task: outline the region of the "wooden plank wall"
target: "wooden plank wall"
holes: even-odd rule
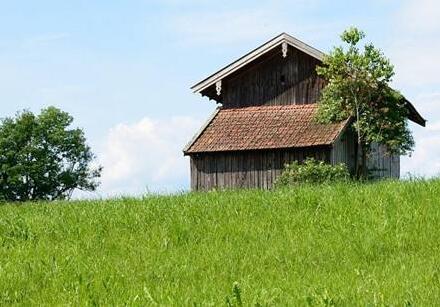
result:
[[[370,153],[367,158],[367,167],[371,173],[371,174],[374,179],[385,178],[400,178],[400,155],[390,155],[386,152],[386,148],[385,146],[374,143]],[[346,163],[351,173],[353,174],[355,170],[356,160],[356,142],[354,132],[347,131],[339,137],[334,143],[331,153],[330,160],[332,164],[341,163]]]
[[[325,81],[316,75],[316,66],[320,64],[318,60],[292,47],[289,47],[287,58],[282,58],[281,50],[277,48],[273,51],[263,56],[249,68],[242,70],[239,74],[231,76],[223,80],[222,99],[223,107],[240,107],[260,105],[277,105],[317,103],[320,93],[325,85]]]
[[[331,160],[330,158],[332,164],[345,163],[347,166],[351,174],[354,174],[356,165],[356,156],[355,152],[356,148],[355,147],[356,145],[355,136],[351,129],[348,129],[337,138],[334,143],[331,152]]]
[[[367,159],[367,166],[373,178],[377,179],[382,178],[400,178],[400,155],[391,155],[387,153],[385,145],[380,145],[374,142],[371,146],[371,151]]]
[[[254,151],[240,152],[220,153],[200,154],[191,156],[191,190],[209,190],[214,188],[221,189],[244,188],[253,188],[270,189],[274,184],[280,174],[285,164],[296,160],[301,162],[307,157],[313,157],[319,160],[330,161],[330,147],[317,147],[292,150]]]

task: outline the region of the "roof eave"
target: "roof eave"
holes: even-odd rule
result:
[[[332,146],[333,146],[340,136],[346,131],[353,121],[353,117],[350,117],[346,119],[340,122],[343,123],[341,128],[337,134],[335,136],[330,144]]]
[[[220,107],[219,107],[215,109],[215,110],[208,119],[199,130],[188,143],[184,148],[183,150],[184,156],[188,155],[190,154],[189,150],[190,150],[193,144],[194,144],[204,131],[209,125],[219,112],[220,111]]]
[[[333,143],[324,143],[320,144],[309,145],[299,146],[277,147],[267,147],[248,149],[250,148],[242,149],[218,150],[214,150],[208,151],[210,150],[200,151],[188,151],[183,154],[186,156],[196,155],[207,154],[223,153],[240,152],[259,152],[264,151],[285,150],[303,149],[308,148],[327,148],[331,149]]]
[[[426,126],[426,121],[421,115],[410,101],[405,98],[405,101],[407,105],[409,113],[408,115],[408,119],[421,126],[424,127]]]

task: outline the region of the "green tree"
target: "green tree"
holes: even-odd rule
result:
[[[398,92],[392,89],[389,85],[394,75],[394,67],[381,51],[371,44],[360,46],[360,41],[365,37],[364,33],[356,28],[350,28],[341,35],[342,42],[346,42],[346,46],[335,47],[330,54],[324,57],[322,66],[317,68],[317,74],[329,81],[320,98],[317,116],[318,122],[327,123],[352,118],[352,126],[357,135],[356,178],[364,178],[367,174],[366,161],[373,142],[385,145],[389,153],[404,154],[411,152],[414,146],[413,138],[407,124],[408,111],[404,97]]]
[[[0,123],[0,199],[6,201],[56,200],[70,198],[75,189],[91,191],[95,190],[99,184],[98,179],[102,169],[99,165],[94,168],[91,164],[95,157],[86,143],[84,132],[80,129],[68,129],[74,119],[68,114],[54,107],[50,107],[42,110],[40,114],[36,115],[28,111],[19,112],[15,118],[5,118]]]

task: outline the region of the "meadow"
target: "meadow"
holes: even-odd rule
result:
[[[306,305],[331,306],[434,305],[440,302],[440,180],[416,181],[388,181],[369,184],[344,184],[309,186],[271,191],[232,191],[182,194],[169,196],[149,195],[139,199],[126,198],[103,200],[0,205],[0,305],[118,305],[141,306],[150,305],[251,306]]]

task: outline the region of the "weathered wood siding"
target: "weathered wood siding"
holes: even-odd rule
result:
[[[331,152],[331,162],[334,166],[334,164],[343,163],[347,165],[347,167],[351,174],[354,174],[356,165],[356,156],[355,147],[356,145],[355,136],[351,129],[347,129],[347,130],[340,134],[333,144]]]
[[[224,107],[240,107],[262,105],[308,104],[317,102],[321,91],[325,85],[325,80],[316,75],[316,66],[320,64],[318,60],[294,48],[290,47],[286,58],[282,57],[281,50],[277,48],[263,56],[246,69],[223,80],[222,97],[222,102]]]
[[[280,174],[285,164],[294,161],[302,161],[307,157],[311,157],[328,162],[330,162],[330,147],[316,147],[291,150],[258,151],[238,152],[212,153],[200,154],[191,156],[191,190],[209,190],[215,188],[219,189],[242,188],[256,188],[267,189],[271,188]]]
[[[376,179],[383,178],[400,178],[400,155],[389,155],[386,150],[385,146],[374,143],[371,147],[371,151],[367,158],[367,167],[371,177]],[[332,164],[342,163],[346,164],[351,174],[354,174],[356,165],[356,141],[355,134],[350,130],[346,130],[334,143],[331,151],[331,155],[330,159]]]
[[[367,167],[372,177],[377,179],[382,178],[400,178],[400,155],[391,155],[387,153],[385,145],[380,145],[374,142],[371,146],[371,151],[367,159]]]

